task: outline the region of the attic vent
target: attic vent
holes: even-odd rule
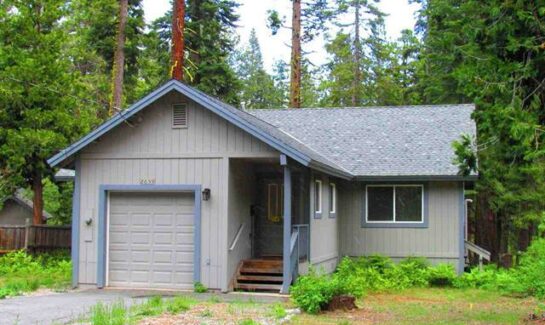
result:
[[[187,127],[187,111],[186,104],[174,104],[173,107],[173,127],[178,128],[182,128]]]

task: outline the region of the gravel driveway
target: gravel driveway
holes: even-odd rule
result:
[[[117,290],[109,289],[103,290],[90,289],[61,293],[55,293],[32,296],[21,296],[0,300],[0,325],[64,324],[77,319],[89,312],[90,308],[99,302],[110,303],[122,300],[126,306],[139,302],[156,295],[171,296],[182,294],[192,296],[199,300],[209,300],[213,295],[223,301],[250,301],[268,303],[286,301],[288,297],[275,294],[252,294],[238,293],[220,294],[212,293],[196,294],[191,292],[144,290]]]
[[[128,305],[144,298],[138,298],[132,293],[121,291],[97,290],[87,290],[83,291],[78,291],[62,293],[53,293],[44,295],[16,297],[0,300],[0,324],[4,325],[21,324],[19,325],[36,324],[63,324],[75,319],[87,313],[92,306],[99,302],[111,303],[116,301],[123,300]]]

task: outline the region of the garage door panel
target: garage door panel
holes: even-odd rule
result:
[[[192,288],[193,284],[194,232],[194,217],[193,213],[194,199],[193,195],[188,193],[111,193],[110,198],[109,261],[109,286],[116,286],[150,288],[156,287],[163,288]]]

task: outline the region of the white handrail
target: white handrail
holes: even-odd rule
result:
[[[229,249],[229,251],[233,251],[237,244],[240,237],[245,226],[245,223],[241,223],[241,225],[240,225],[236,235]]]

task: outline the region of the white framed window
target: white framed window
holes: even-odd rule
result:
[[[314,208],[315,214],[317,214],[318,215],[322,213],[322,181],[320,180],[315,180],[314,185]]]
[[[180,103],[176,104],[172,104],[172,127],[175,128],[187,128],[188,123],[188,119],[187,106],[185,103]]]
[[[366,185],[366,223],[412,223],[416,224],[420,223],[424,223],[424,185],[403,184],[399,185]]]
[[[336,187],[335,183],[329,183],[329,211],[330,215],[332,215],[336,214],[337,202],[337,194]]]

